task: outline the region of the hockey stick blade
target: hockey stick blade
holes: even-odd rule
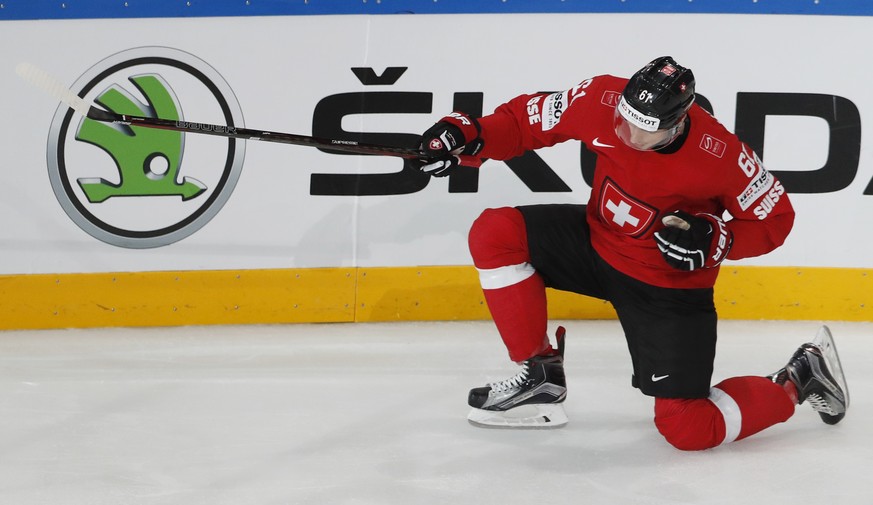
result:
[[[428,159],[419,149],[362,143],[352,140],[322,138],[286,133],[249,129],[232,126],[185,121],[180,121],[112,113],[90,104],[71,90],[55,77],[30,63],[21,63],[16,66],[16,72],[22,79],[43,90],[78,113],[92,120],[190,133],[211,135],[244,140],[253,140],[315,147],[335,151],[351,153],[401,157],[407,159]],[[468,162],[472,167],[482,163],[478,159]]]
[[[41,89],[84,116],[88,116],[89,110],[91,107],[86,101],[77,95],[56,78],[39,68],[29,63],[18,63],[15,70],[17,75],[26,81]]]

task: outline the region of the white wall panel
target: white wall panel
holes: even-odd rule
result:
[[[469,264],[465,234],[472,220],[487,206],[587,200],[588,188],[581,176],[578,142],[541,151],[539,155],[573,192],[532,192],[500,161],[483,164],[476,193],[450,193],[445,179],[427,181],[426,187],[408,194],[355,196],[312,195],[312,174],[389,174],[403,169],[399,159],[333,155],[312,148],[248,141],[240,177],[226,204],[205,226],[183,239],[161,247],[138,249],[107,244],[87,234],[64,211],[50,185],[46,153],[57,102],[14,76],[15,64],[30,61],[72,85],[106,57],[143,47],[163,47],[188,53],[215,69],[232,89],[248,127],[310,135],[316,106],[328,97],[346,93],[422,93],[432,95],[426,112],[348,115],[340,125],[349,132],[418,134],[451,109],[458,93],[481,93],[485,113],[521,92],[564,89],[600,72],[626,76],[655,56],[671,54],[695,71],[699,92],[709,99],[722,123],[734,130],[738,93],[815,93],[847,98],[859,111],[862,124],[873,111],[869,66],[852,55],[873,42],[873,20],[861,17],[713,15],[591,14],[338,16],[10,21],[0,22],[0,157],[0,274],[344,266],[393,266]],[[873,195],[863,195],[873,176],[870,140],[863,136],[857,173],[847,187],[834,192],[791,195],[799,217],[786,246],[767,256],[742,262],[751,265],[873,267],[873,255],[864,253],[873,245]],[[771,170],[815,171],[829,158],[828,123],[812,116],[776,116],[767,118],[764,161]],[[115,197],[89,208],[109,221],[152,226],[180,211],[180,201],[159,203],[155,198]],[[210,180],[223,157],[226,140],[187,135],[180,175]],[[165,68],[150,68],[172,79],[185,119],[206,122],[222,121],[213,100]],[[70,174],[111,177],[116,171],[110,157],[94,146],[68,139]],[[350,68],[371,67],[378,76],[389,67],[407,67],[395,84],[363,85]]]

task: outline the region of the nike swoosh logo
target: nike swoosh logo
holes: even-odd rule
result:
[[[613,148],[616,146],[612,145],[606,144],[599,141],[599,136],[592,141],[593,145],[597,147],[609,148]]]
[[[666,378],[669,377],[669,374],[661,376],[656,376],[653,374],[651,378],[652,382],[657,382]]]

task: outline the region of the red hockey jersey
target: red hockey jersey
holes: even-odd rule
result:
[[[756,154],[696,103],[689,111],[690,125],[682,147],[670,154],[654,151],[637,151],[625,145],[616,135],[614,129],[614,112],[627,79],[604,75],[586,80],[570,90],[549,94],[522,95],[498,107],[494,113],[480,119],[484,149],[478,156],[499,160],[510,159],[527,151],[578,139],[597,155],[592,191],[586,210],[593,248],[614,268],[643,282],[668,288],[706,288],[714,285],[719,268],[702,269],[687,272],[674,269],[664,261],[652,235],[663,227],[661,217],[678,209],[694,214],[703,212],[725,217],[735,238],[727,259],[738,259],[765,254],[780,246],[792,228],[794,211],[782,184],[764,168]]]

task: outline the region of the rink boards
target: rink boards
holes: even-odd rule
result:
[[[873,161],[862,123],[873,109],[866,70],[848,55],[872,42],[871,19],[863,16],[573,13],[549,14],[349,15],[31,20],[0,21],[2,96],[0,199],[4,214],[0,256],[0,328],[285,322],[477,319],[488,317],[466,247],[466,232],[485,207],[588,200],[591,161],[583,144],[570,142],[507,162],[487,161],[479,171],[431,181],[397,159],[348,155],[306,147],[229,140],[201,135],[147,134],[138,130],[98,129],[15,77],[13,67],[24,60],[50,71],[83,96],[149,113],[147,105],[184,120],[406,146],[434,121],[455,108],[482,115],[521,92],[563,90],[597,73],[629,74],[650,58],[669,53],[694,69],[702,99],[728,128],[752,144],[789,191],[798,219],[786,245],[768,256],[725,264],[717,289],[718,313],[727,318],[823,319],[871,320],[873,247]],[[613,317],[608,303],[553,292],[550,305],[553,317],[583,318]],[[472,33],[480,42],[469,56],[441,50],[447,27],[454,33]],[[131,140],[148,136],[147,150]],[[680,24],[681,30],[655,29]]]
[[[489,315],[478,282],[476,271],[471,267],[439,267],[332,268],[230,271],[148,272],[84,274],[48,274],[0,277],[0,299],[4,308],[3,328],[42,328],[227,324],[464,320],[488,319]],[[870,321],[873,316],[868,300],[873,288],[873,278],[863,269],[740,267],[724,267],[716,287],[716,307],[721,319],[827,320]],[[616,314],[608,302],[549,289],[549,317],[555,319],[611,319]]]

